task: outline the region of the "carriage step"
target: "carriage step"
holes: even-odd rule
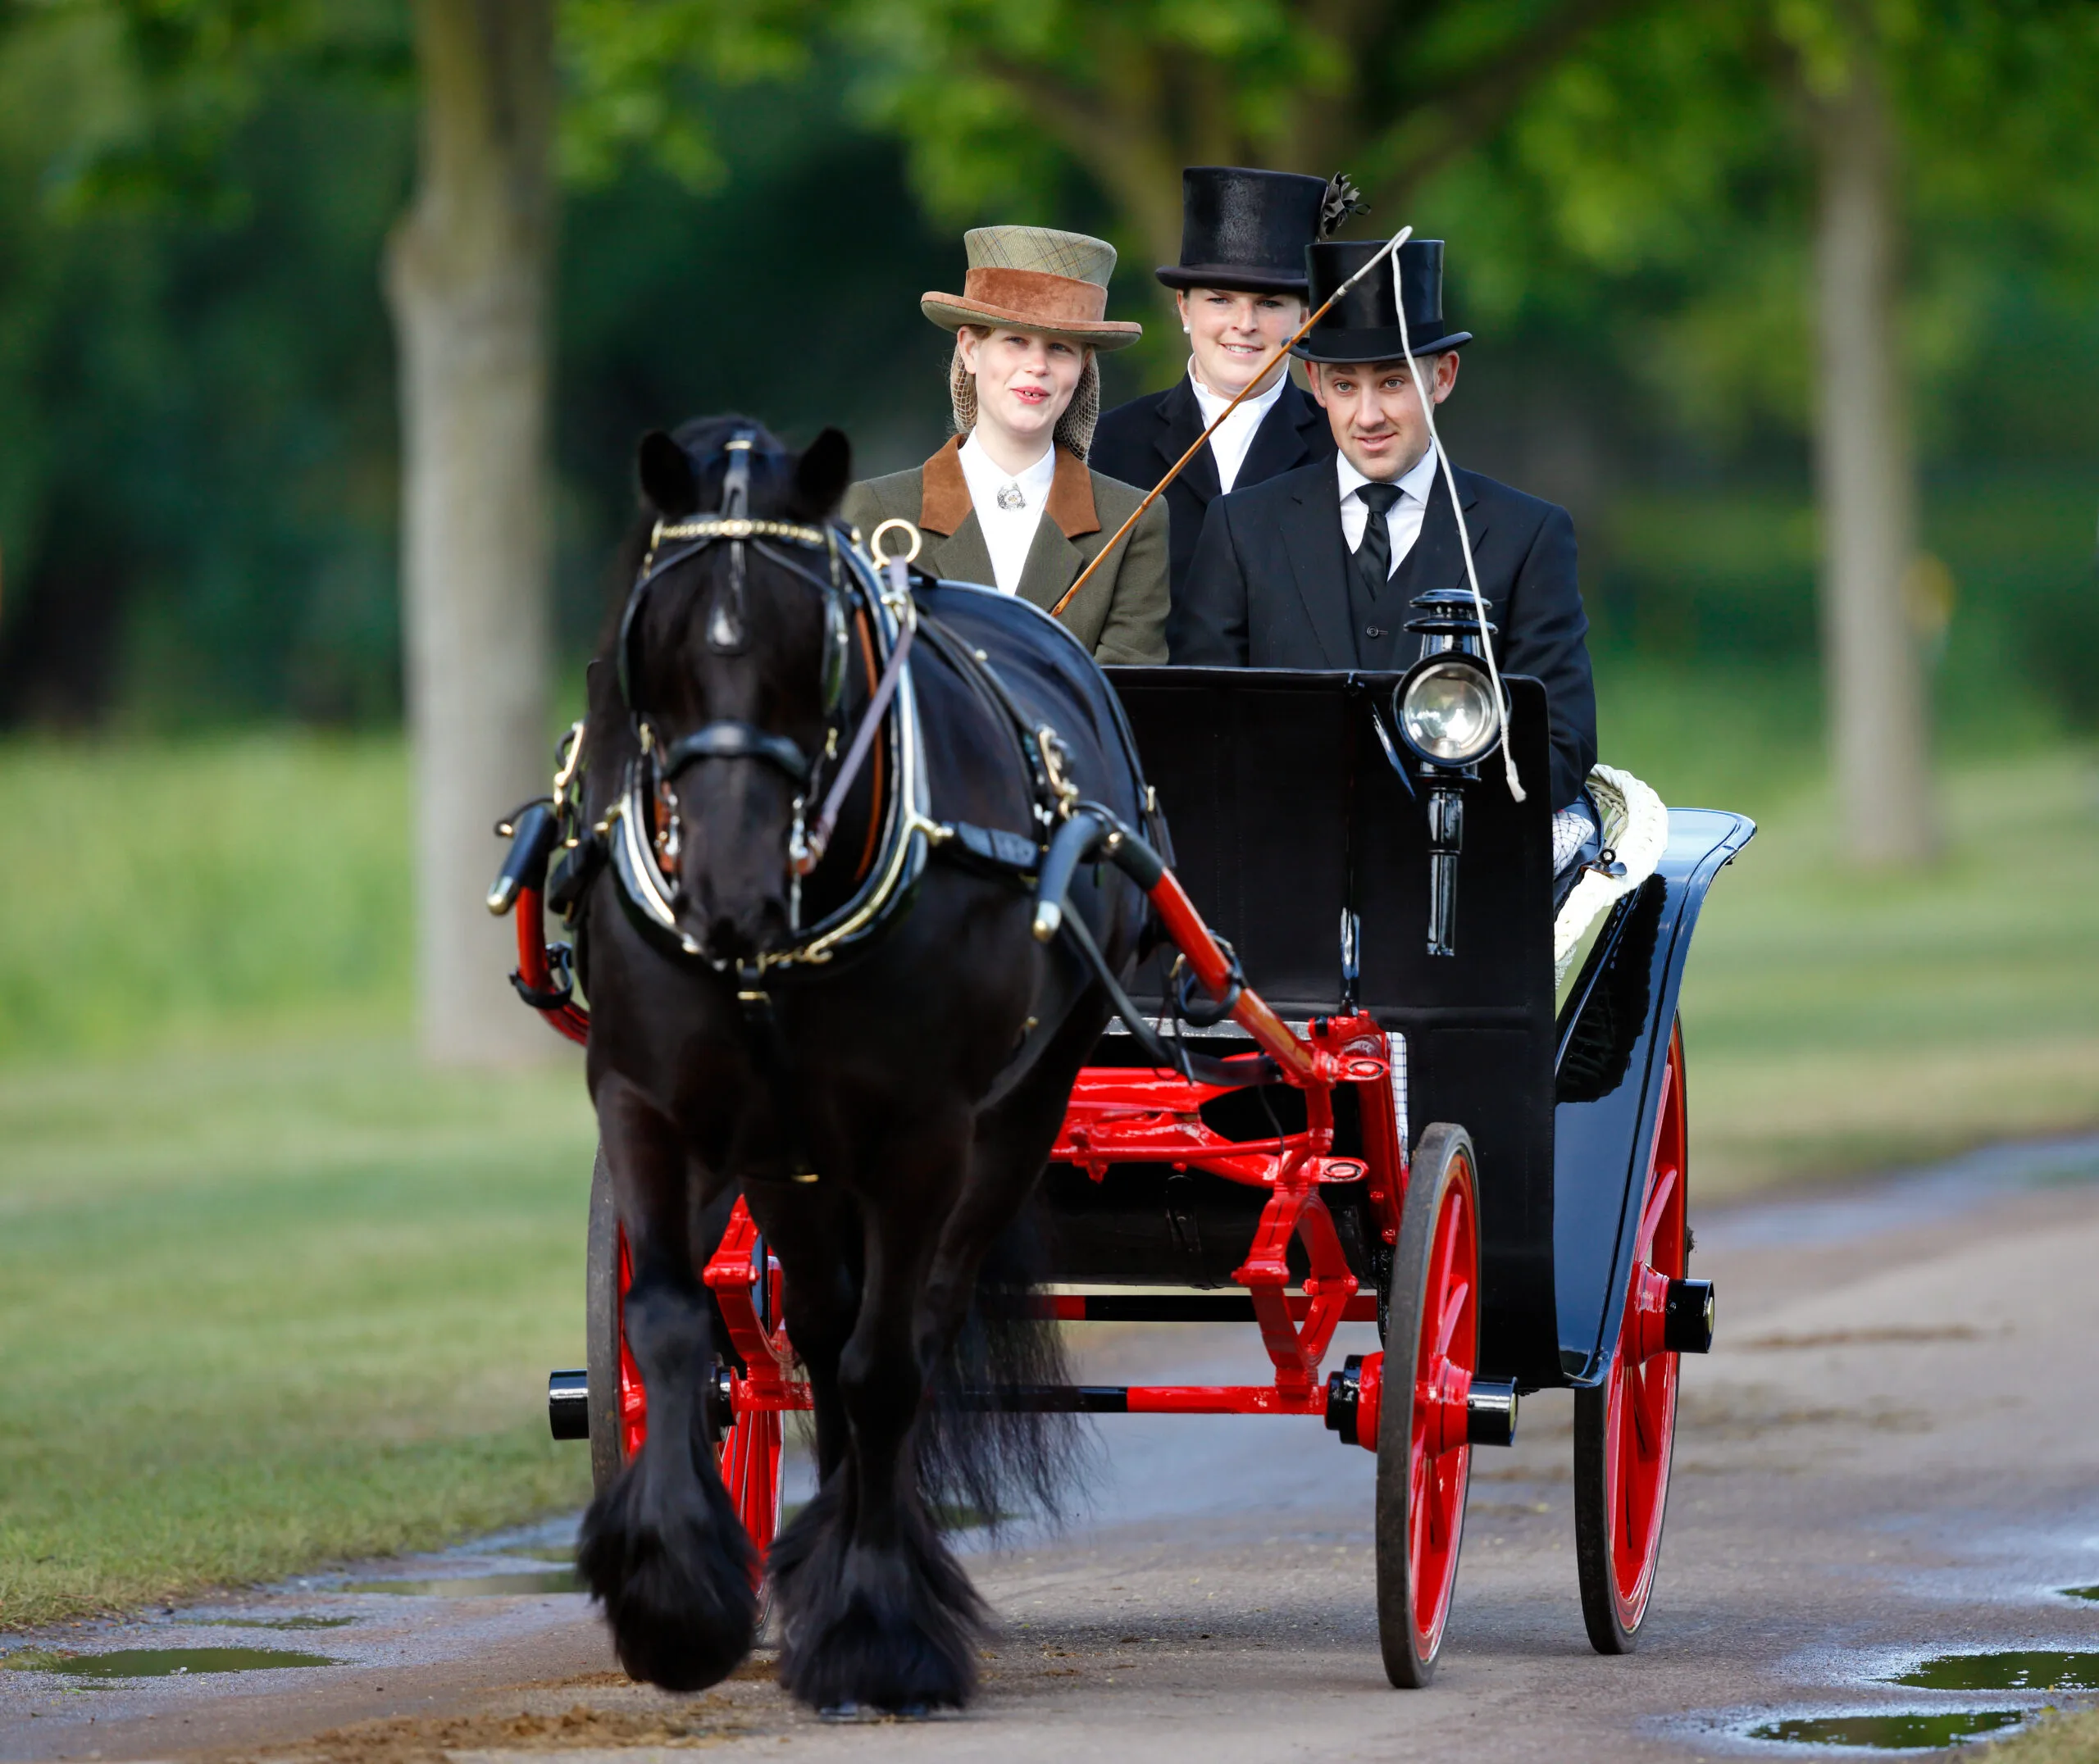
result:
[[[555,1371],[549,1375],[548,1393],[549,1422],[553,1438],[558,1441],[588,1440],[589,1434],[588,1371],[585,1369]]]

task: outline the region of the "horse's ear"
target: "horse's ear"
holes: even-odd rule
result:
[[[661,430],[653,430],[644,436],[637,450],[637,472],[641,489],[647,500],[661,516],[675,518],[692,512],[699,504],[696,477],[689,454],[674,439]]]
[[[829,515],[836,507],[852,478],[851,447],[847,437],[836,427],[826,427],[800,456],[795,471],[795,500],[799,508],[808,517],[819,519]]]

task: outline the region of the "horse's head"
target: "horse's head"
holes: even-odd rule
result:
[[[641,489],[658,521],[651,561],[629,607],[619,658],[628,705],[656,768],[657,849],[682,931],[716,960],[740,962],[787,942],[790,930],[788,848],[799,798],[805,798],[824,752],[842,659],[841,597],[829,589],[831,561],[824,549],[762,528],[821,528],[850,480],[850,446],[839,430],[826,429],[799,456],[754,422],[723,417],[644,437],[637,457]],[[759,522],[757,535],[740,538],[703,530],[718,520]]]

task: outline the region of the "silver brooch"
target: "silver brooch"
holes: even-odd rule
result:
[[[1001,486],[997,492],[995,498],[997,505],[1001,511],[1012,511],[1024,509],[1027,505],[1024,493],[1017,482],[1010,482]]]

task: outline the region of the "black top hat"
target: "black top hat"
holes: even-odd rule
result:
[[[1178,290],[1208,287],[1263,293],[1305,293],[1304,249],[1320,235],[1321,211],[1328,180],[1308,175],[1235,167],[1198,166],[1184,169],[1184,229],[1180,263],[1155,271],[1162,284]]]
[[[1397,360],[1405,355],[1390,263],[1372,271],[1327,311],[1292,352],[1307,361],[1359,363]],[[1447,330],[1442,310],[1443,240],[1409,239],[1396,253],[1405,300],[1407,339],[1416,356],[1456,348],[1473,339],[1471,333]],[[1305,249],[1310,304],[1315,309],[1382,248],[1378,241],[1315,242]]]

